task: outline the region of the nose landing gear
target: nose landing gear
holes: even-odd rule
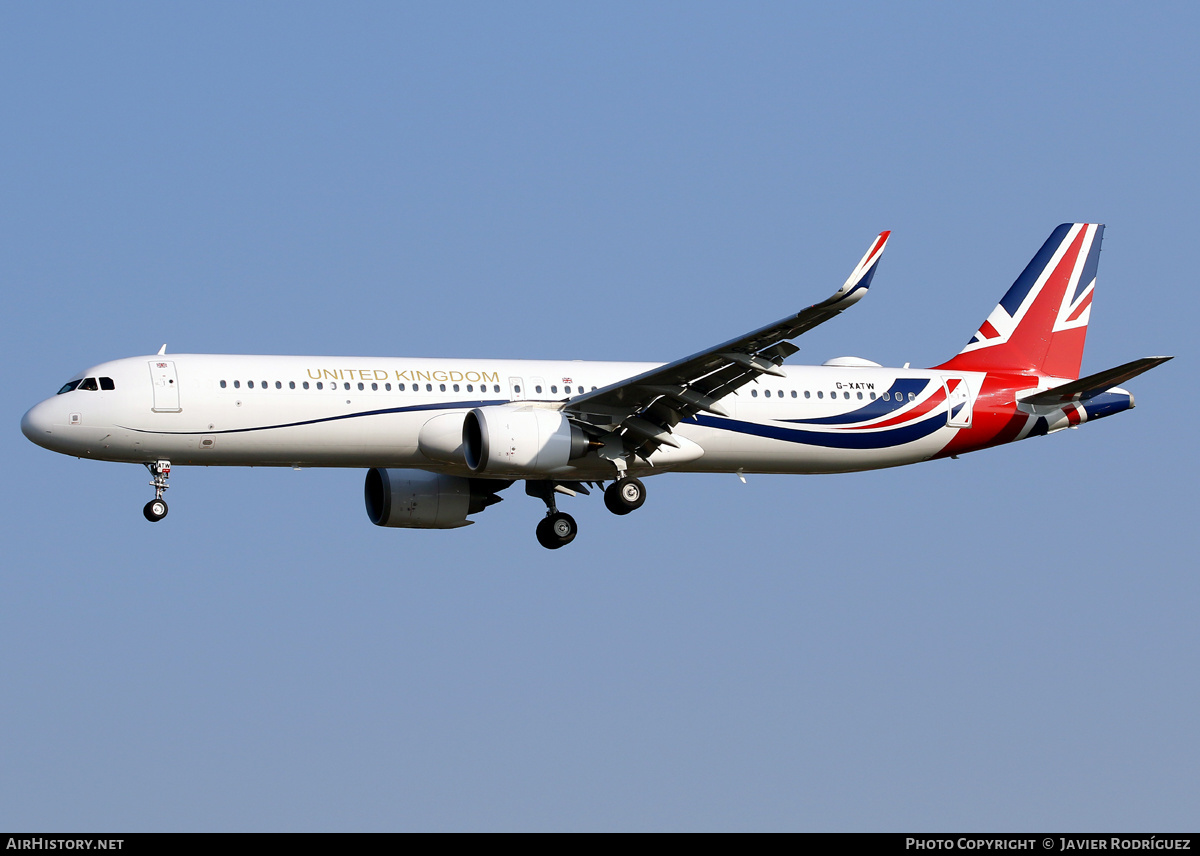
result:
[[[169,487],[168,482],[171,466],[170,462],[165,459],[151,463],[144,464],[152,475],[151,486],[155,488],[155,498],[146,504],[143,509],[143,513],[146,519],[151,522],[157,522],[165,517],[168,512],[168,507],[163,498],[163,493]]]

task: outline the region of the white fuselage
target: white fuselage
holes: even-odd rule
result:
[[[417,446],[422,427],[435,416],[495,405],[556,409],[573,397],[655,368],[652,363],[171,354],[127,358],[97,365],[76,377],[111,379],[111,389],[77,389],[51,397],[32,408],[22,422],[26,434],[40,445],[67,454],[110,461],[143,462],[166,459],[177,465],[416,468],[451,474],[471,475],[465,467],[430,459]],[[720,402],[729,417],[704,414],[676,425],[675,433],[700,448],[688,456],[666,448],[631,468],[645,475],[663,471],[812,473],[849,471],[892,466],[928,459],[946,446],[959,428],[950,426],[942,372],[862,366],[784,366],[785,378],[763,376]],[[555,475],[561,478],[612,478],[612,466],[592,452]],[[977,394],[983,374],[956,374]]]

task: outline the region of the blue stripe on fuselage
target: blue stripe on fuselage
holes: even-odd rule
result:
[[[829,448],[852,449],[879,449],[897,446],[923,438],[946,426],[945,412],[939,411],[926,420],[897,428],[873,432],[869,430],[820,432],[790,428],[778,423],[755,423],[701,414],[694,417],[694,421],[703,426],[789,442]]]
[[[813,419],[798,419],[782,420],[790,423],[814,425],[834,425],[869,421],[888,415],[904,407],[910,394],[918,395],[930,384],[928,379],[909,378],[907,379],[897,379],[888,390],[891,400],[884,400],[881,396],[864,406],[840,415]]]

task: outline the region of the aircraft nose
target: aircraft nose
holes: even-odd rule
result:
[[[49,402],[43,401],[33,407],[25,413],[21,420],[21,431],[31,441],[40,446],[48,447],[52,434],[52,421]]]

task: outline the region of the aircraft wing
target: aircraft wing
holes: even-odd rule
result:
[[[763,374],[785,376],[778,366],[799,350],[790,340],[843,312],[866,294],[891,232],[885,230],[876,238],[843,286],[826,300],[749,333],[684,358],[574,398],[566,404],[563,411],[585,427],[600,429],[600,433],[619,432],[625,449],[645,458],[663,445],[678,446],[671,435],[674,425],[702,410],[727,416],[718,401]]]

